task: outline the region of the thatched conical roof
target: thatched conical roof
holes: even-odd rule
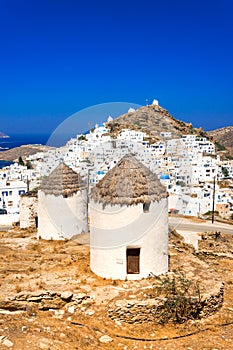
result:
[[[148,203],[157,201],[168,196],[166,189],[161,183],[156,175],[152,172],[134,157],[131,155],[125,155],[118,163],[115,167],[111,169],[97,185],[91,190],[91,198],[93,201],[101,203],[105,206],[108,204],[113,205],[132,205],[140,203]]]
[[[51,174],[42,181],[40,188],[45,194],[50,194],[56,196],[61,196],[59,195],[67,196],[71,196],[75,193],[87,187],[82,178],[82,177],[65,164],[61,163],[53,170]]]

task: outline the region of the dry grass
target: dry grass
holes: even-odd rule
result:
[[[18,283],[14,285],[14,286],[16,293],[18,293],[22,291],[22,288]]]
[[[163,198],[167,198],[168,194],[165,187],[160,182],[157,176],[134,157],[131,155],[125,155],[118,163],[115,167],[111,169],[97,185],[91,190],[91,197],[94,202],[98,202],[103,204],[103,206],[109,205],[132,205],[140,203],[148,203],[158,201]]]
[[[182,242],[182,238],[178,235],[172,240],[171,257],[171,265],[173,269],[179,266],[204,279],[214,275],[216,279],[225,280],[225,295],[224,306],[219,312],[207,319],[175,326],[169,325],[164,326],[149,324],[141,325],[117,324],[107,317],[108,304],[113,300],[128,298],[133,295],[146,294],[146,288],[153,281],[145,279],[139,282],[118,281],[103,279],[95,275],[90,271],[89,260],[89,247],[79,245],[74,242],[36,241],[31,240],[25,248],[19,248],[6,232],[1,238],[8,239],[8,244],[5,244],[2,253],[0,281],[1,285],[1,298],[21,292],[25,293],[43,290],[83,292],[96,297],[81,306],[85,309],[77,308],[74,314],[70,314],[66,311],[62,318],[57,318],[52,311],[39,311],[36,305],[32,304],[22,315],[1,315],[4,325],[4,335],[14,342],[14,348],[21,350],[39,350],[42,339],[47,339],[48,343],[47,348],[62,350],[89,349],[123,349],[127,345],[127,350],[136,349],[140,350],[145,349],[180,350],[219,349],[230,350],[233,341],[232,332],[232,326],[221,327],[217,325],[233,321],[233,314],[232,310],[233,300],[233,260],[225,258],[202,257],[202,261],[197,257],[193,260],[189,260],[193,256],[193,250]],[[126,339],[124,337],[155,339],[185,335],[200,330],[204,331],[189,337],[172,340],[143,341]],[[221,240],[217,242],[220,246],[212,247],[213,253],[219,249],[233,250],[232,240],[228,237],[228,242]],[[100,336],[106,334],[111,336],[113,340],[110,344],[101,344],[99,340]],[[204,274],[204,266],[208,266],[209,272],[208,276]],[[202,241],[204,250],[211,241]],[[90,310],[94,310],[94,315],[90,316],[85,313]],[[28,330],[24,335],[22,331],[22,326],[26,326]],[[208,339],[208,347],[205,340]],[[214,284],[214,279],[210,281]]]
[[[56,169],[46,178],[42,182],[40,189],[46,194],[57,196],[71,196],[78,191],[86,188],[88,186],[84,182],[81,176],[75,172],[65,164],[63,163],[58,165]]]

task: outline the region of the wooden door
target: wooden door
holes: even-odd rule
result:
[[[140,248],[128,248],[126,252],[127,258],[127,274],[139,274],[140,272]]]

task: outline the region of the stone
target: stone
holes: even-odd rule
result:
[[[61,299],[63,299],[65,301],[70,301],[72,299],[73,295],[73,293],[68,291],[61,293]]]
[[[45,342],[40,342],[39,347],[40,345],[40,349],[47,350],[48,350],[48,344],[44,343]]]
[[[88,310],[90,311],[86,311],[85,314],[89,316],[91,316],[95,314],[95,311],[93,310]]]
[[[0,309],[0,314],[11,315],[16,315],[21,314],[25,311],[17,310],[19,311],[11,311],[2,309],[1,311]]]
[[[104,335],[100,337],[99,340],[101,343],[109,343],[113,341],[113,340],[110,336],[106,335]]]
[[[88,297],[86,293],[85,293],[79,292],[81,293],[77,293],[74,298],[77,299],[83,299]]]
[[[68,307],[68,312],[72,314],[75,312],[75,308],[72,304],[72,306]]]
[[[38,308],[41,310],[58,309],[62,308],[63,307],[65,303],[62,299],[58,298],[52,299],[52,298],[50,299],[42,299],[41,303],[40,303]]]
[[[64,315],[65,311],[66,310],[54,310],[54,312],[56,316],[60,316]]]
[[[10,348],[11,347],[15,344],[9,340],[9,339],[5,337],[2,341],[2,345],[3,345]]]
[[[22,326],[22,328],[21,328],[24,333],[27,329],[27,327],[26,326]]]

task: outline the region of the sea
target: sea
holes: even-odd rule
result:
[[[36,144],[46,145],[50,135],[42,134],[18,134],[16,135],[12,135],[11,134],[9,138],[0,138],[0,153],[10,149],[21,146],[21,145]],[[13,162],[9,161],[0,160],[0,168],[2,168],[11,164]],[[1,154],[0,154],[0,158],[1,158]]]

